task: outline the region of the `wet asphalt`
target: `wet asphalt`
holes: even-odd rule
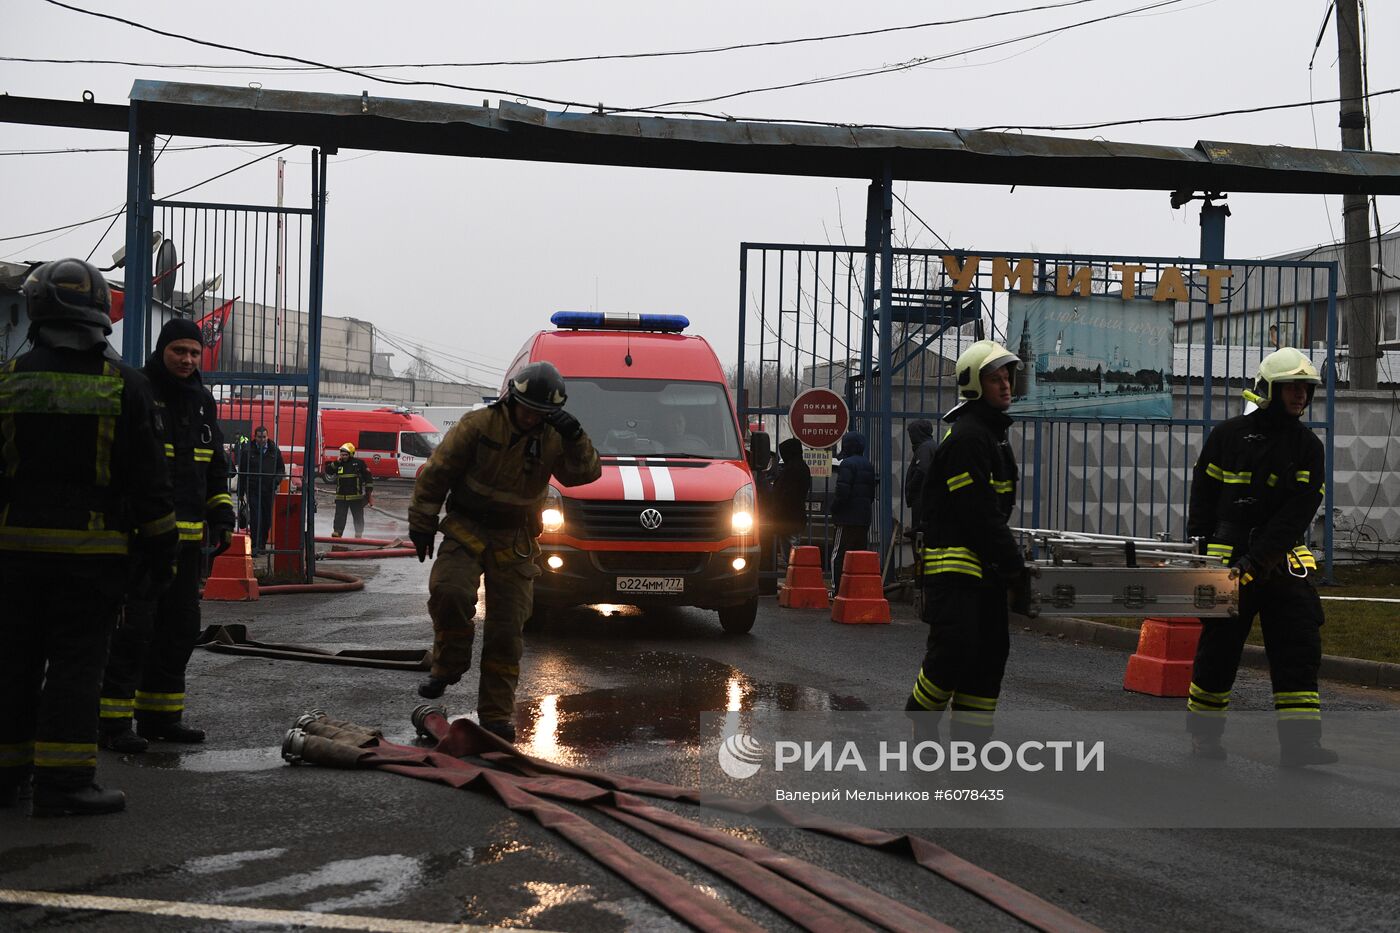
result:
[[[229,656],[197,650],[189,666],[188,720],[210,731],[202,746],[155,745],[146,755],[100,754],[99,782],[127,791],[125,814],[87,819],[35,820],[18,810],[0,810],[0,887],[551,930],[669,930],[686,928],[627,882],[526,816],[513,814],[494,798],[385,773],[286,765],[278,753],[282,736],[304,709],[321,708],[338,717],[383,729],[390,741],[410,743],[419,674]],[[717,710],[890,710],[902,708],[927,630],[903,604],[889,626],[840,626],[819,612],[781,611],[766,597],[752,635],[725,637],[714,614],[694,609],[644,613],[629,607],[585,608],[561,614],[526,639],[516,723],[520,748],[555,762],[694,786],[700,762],[699,714]],[[1400,830],[1008,830],[924,828],[912,831],[1109,930],[1385,930],[1400,923]],[[254,639],[325,648],[427,648],[432,635],[426,608],[427,566],[410,559],[325,563],[366,579],[365,592],[343,594],[270,596],[253,603],[205,603],[204,623],[245,623]],[[667,807],[819,864],[968,932],[1022,928],[1003,913],[896,856],[797,830],[772,828],[682,805]],[[1122,692],[1123,653],[1016,630],[1001,707],[1115,710],[1179,709],[1179,703]],[[0,904],[0,930],[278,929],[282,927]],[[769,929],[793,929],[787,921],[733,886],[619,825],[580,811],[647,856]],[[407,489],[381,483],[366,535],[403,536]],[[1325,683],[1323,693],[1331,708],[1400,709],[1397,694]],[[1267,708],[1268,678],[1241,671],[1235,704]],[[472,713],[476,679],[472,672],[443,699],[452,715]]]

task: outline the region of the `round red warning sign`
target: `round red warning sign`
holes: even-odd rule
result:
[[[824,448],[835,445],[846,431],[849,423],[849,412],[844,400],[836,393],[828,389],[814,388],[802,392],[791,404],[788,415],[789,423],[793,435],[807,447]]]

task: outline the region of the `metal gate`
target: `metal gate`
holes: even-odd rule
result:
[[[163,323],[177,316],[193,320],[202,328],[206,348],[200,374],[217,401],[227,454],[236,472],[232,485],[242,525],[246,523],[257,555],[279,576],[309,582],[314,572],[315,480],[320,468],[318,420],[326,156],[317,149],[312,152],[310,207],[286,207],[151,199],[150,137],[135,139],[130,186],[123,356],[129,364],[142,365]],[[260,427],[281,452],[281,468],[253,442]]]
[[[868,247],[749,243],[741,245],[738,389],[745,421],[761,417],[776,441],[790,435],[785,416],[793,397],[809,387],[824,387],[843,394],[851,408],[852,428],[863,432],[880,479],[873,533],[888,568],[911,564],[908,549],[892,547],[911,524],[902,490],[909,457],[907,426],[913,419],[937,420],[956,403],[953,363],[966,345],[983,337],[996,339],[1025,360],[1016,395],[1023,401],[1034,373],[1073,372],[1074,347],[1027,345],[1027,334],[1006,332],[1017,304],[1056,298],[1109,316],[1139,311],[1143,301],[1170,308],[1170,367],[1154,390],[1150,374],[1126,382],[1114,365],[1130,356],[1131,340],[1106,352],[1098,367],[1099,393],[1129,411],[1151,393],[1162,410],[1152,415],[1075,415],[1069,392],[1055,398],[1062,409],[1018,414],[1011,435],[1022,473],[1014,524],[1120,535],[1184,537],[1191,471],[1205,435],[1215,423],[1241,412],[1241,392],[1251,382],[1261,358],[1278,346],[1300,346],[1317,362],[1326,383],[1309,412],[1311,426],[1325,435],[1327,483],[1320,530],[1331,574],[1337,269],[1335,263],[1296,261],[1216,261],[1159,257],[892,249],[884,256]],[[815,544],[831,540],[823,503],[835,481],[814,480],[810,537]]]

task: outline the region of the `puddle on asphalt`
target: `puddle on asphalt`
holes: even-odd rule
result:
[[[0,853],[0,875],[32,867],[48,861],[64,859],[73,856],[85,855],[95,849],[92,845],[80,843],[28,846],[11,849]]]
[[[635,670],[643,678],[639,683],[572,694],[549,694],[517,709],[518,746],[527,754],[564,764],[581,765],[597,757],[598,751],[623,746],[658,746],[693,745],[698,739],[700,713],[718,711],[863,711],[869,707],[857,697],[835,694],[811,686],[754,680],[737,669],[717,661],[662,652],[648,652],[634,657]]]
[[[234,870],[250,862],[278,858],[287,852],[287,848],[272,848],[263,850],[252,850],[197,857],[189,860],[182,866],[183,870],[193,874],[211,874]]]
[[[122,763],[138,767],[205,773],[245,772],[267,770],[283,767],[285,763],[277,746],[240,749],[216,749],[181,753],[157,751],[150,751],[140,754],[122,756]]]

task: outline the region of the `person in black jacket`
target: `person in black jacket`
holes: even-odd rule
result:
[[[96,786],[99,692],[112,630],[127,592],[155,590],[170,580],[178,540],[170,478],[158,435],[163,431],[145,376],[121,363],[108,347],[110,291],[98,270],[82,260],[64,259],[38,266],[23,282],[35,348],[0,368],[0,590],[6,595],[0,618],[0,807],[15,807],[33,782],[33,814],[39,816],[102,814],[124,809],[125,795]]]
[[[904,533],[914,551],[914,560],[917,567],[919,556],[916,539],[922,510],[923,485],[931,467],[933,452],[936,446],[933,441],[933,423],[926,419],[915,419],[907,427],[909,461],[906,470],[904,482],[904,498],[909,516],[909,524]]]
[[[1028,570],[1008,521],[1015,504],[1017,465],[1007,437],[1014,371],[1020,366],[1019,358],[991,340],[974,342],[956,361],[956,377],[960,402],[944,418],[952,428],[934,451],[922,491],[920,525],[923,535],[923,620],[930,626],[926,653],[905,709],[915,714],[916,734],[928,739],[936,736],[939,717],[951,702],[953,710],[952,738],[983,742],[990,734],[1009,651],[1008,588],[1013,588],[1012,608],[1023,613],[1029,608]]]
[[[240,499],[248,504],[253,553],[257,555],[263,553],[271,526],[273,505],[278,484],[285,470],[282,453],[274,441],[269,440],[267,428],[261,424],[255,429],[253,442],[245,446],[241,453],[237,466]]]
[[[867,549],[877,478],[876,470],[865,455],[865,437],[857,432],[848,432],[843,436],[839,450],[835,489],[829,509],[830,519],[837,527],[832,569],[833,591],[839,594],[839,586],[846,552]]]
[[[811,490],[811,472],[803,457],[803,445],[799,439],[790,438],[778,444],[781,460],[768,495],[771,530],[776,542],[775,549],[786,559],[792,538],[802,532],[807,522],[806,504]]]
[[[215,556],[228,548],[236,521],[228,488],[229,469],[214,398],[204,386],[197,368],[204,350],[199,327],[191,320],[176,317],[162,326],[155,349],[142,370],[153,386],[164,425],[164,453],[172,478],[180,543],[175,580],[157,599],[130,599],[113,639],[101,696],[100,746],[123,753],[144,753],[150,739],[187,743],[203,742],[205,731],[184,724],[185,671],[201,627],[199,586],[205,564],[201,545],[207,539]]]
[[[1291,767],[1336,762],[1337,754],[1321,746],[1321,718],[1317,679],[1321,660],[1320,628],[1324,618],[1318,594],[1307,576],[1317,565],[1302,539],[1323,499],[1324,445],[1300,420],[1321,378],[1309,358],[1294,348],[1282,348],[1262,359],[1254,387],[1245,397],[1259,406],[1253,412],[1222,422],[1210,432],[1194,469],[1186,533],[1205,542],[1206,552],[1233,567],[1240,582],[1239,615],[1232,619],[1205,619],[1195,659],[1188,701],[1188,725],[1195,755],[1213,760],[1227,757],[1221,742],[1232,688],[1245,642],[1257,615],[1260,619],[1270,666],[1282,766]]]
[[[363,537],[365,505],[372,503],[373,489],[373,477],[364,461],[355,457],[355,446],[348,441],[340,446],[338,460],[326,466],[326,475],[336,483],[335,498],[335,509],[332,537],[342,537],[348,514],[352,515],[356,537]]]

